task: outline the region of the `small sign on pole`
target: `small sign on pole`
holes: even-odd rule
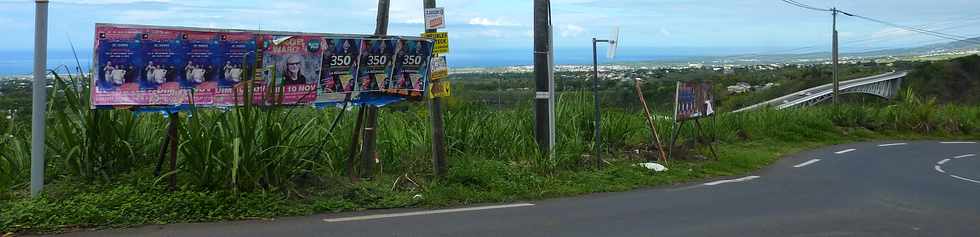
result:
[[[444,79],[448,77],[448,64],[445,56],[439,56],[437,57],[433,57],[431,62],[432,68],[432,73],[430,77],[430,81],[438,81]]]
[[[444,8],[427,8],[424,10],[425,20],[425,25],[427,30],[432,30],[441,29],[445,28],[445,13]]]
[[[448,80],[444,80],[448,77],[448,65],[445,56],[440,56],[432,58],[431,67],[432,69],[430,77],[429,96],[431,98],[443,97],[447,97],[451,95],[451,86]]]
[[[435,98],[447,97],[451,96],[451,88],[450,84],[448,80],[442,80],[440,81],[436,81],[431,83],[429,87],[430,94],[429,95],[430,99]]]
[[[433,54],[444,54],[449,52],[449,40],[447,32],[434,32],[430,33],[423,33],[421,37],[429,38],[435,40],[435,44],[433,50]]]

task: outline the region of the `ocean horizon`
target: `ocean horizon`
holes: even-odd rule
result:
[[[450,68],[468,68],[521,66],[533,64],[532,49],[458,49],[450,52],[447,56]],[[633,48],[629,49],[620,49],[615,60],[606,59],[604,49],[599,50],[599,61],[602,64],[620,62],[654,61],[674,61],[707,56],[718,56],[738,54],[746,51],[697,48]],[[28,75],[32,73],[33,63],[33,52],[29,50],[0,50],[0,76],[21,75]],[[79,66],[86,69],[91,67],[93,50],[89,49],[77,49],[77,57],[71,50],[53,49],[48,51],[48,69],[60,68],[59,71],[63,71],[65,66],[72,68]],[[583,65],[592,63],[591,48],[572,48],[564,49],[560,48],[555,52],[556,64],[569,65]]]

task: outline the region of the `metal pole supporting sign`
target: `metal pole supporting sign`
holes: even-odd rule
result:
[[[48,0],[36,0],[35,36],[34,49],[33,85],[32,114],[32,132],[31,155],[31,183],[30,185],[31,197],[37,197],[43,189],[45,164],[44,160],[45,152],[45,113],[47,93],[46,92],[47,80],[46,80],[47,26]]]

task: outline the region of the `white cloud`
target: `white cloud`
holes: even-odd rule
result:
[[[578,25],[572,24],[566,24],[559,29],[559,36],[563,38],[568,38],[577,37],[581,35],[586,30],[582,27]]]
[[[660,30],[659,31],[662,36],[668,37],[672,36],[672,32],[671,32],[665,28],[660,28]]]
[[[475,17],[470,19],[467,23],[471,25],[490,26],[514,26],[517,24],[510,23],[504,20],[500,19],[493,20],[488,18],[480,17]]]
[[[147,3],[175,3],[170,0],[52,0],[51,3],[53,4],[57,4],[61,3],[66,4],[94,5],[107,5],[124,4]]]
[[[870,34],[872,38],[884,38],[901,37],[911,35],[915,33],[904,29],[892,27],[888,27]]]

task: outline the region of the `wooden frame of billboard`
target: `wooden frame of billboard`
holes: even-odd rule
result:
[[[676,142],[679,138],[680,132],[683,128],[686,122],[693,119],[693,126],[695,130],[694,138],[695,146],[699,143],[708,147],[713,159],[719,159],[712,143],[715,139],[715,137],[711,137],[705,136],[702,125],[699,121],[702,118],[710,116],[713,114],[707,114],[689,118],[679,119],[679,116],[680,102],[679,98],[682,82],[678,81],[675,93],[675,100],[674,121],[672,126],[673,130],[668,149],[667,156],[668,160],[673,156],[672,152],[676,144]],[[706,142],[702,139],[706,139],[710,137],[710,140]]]

